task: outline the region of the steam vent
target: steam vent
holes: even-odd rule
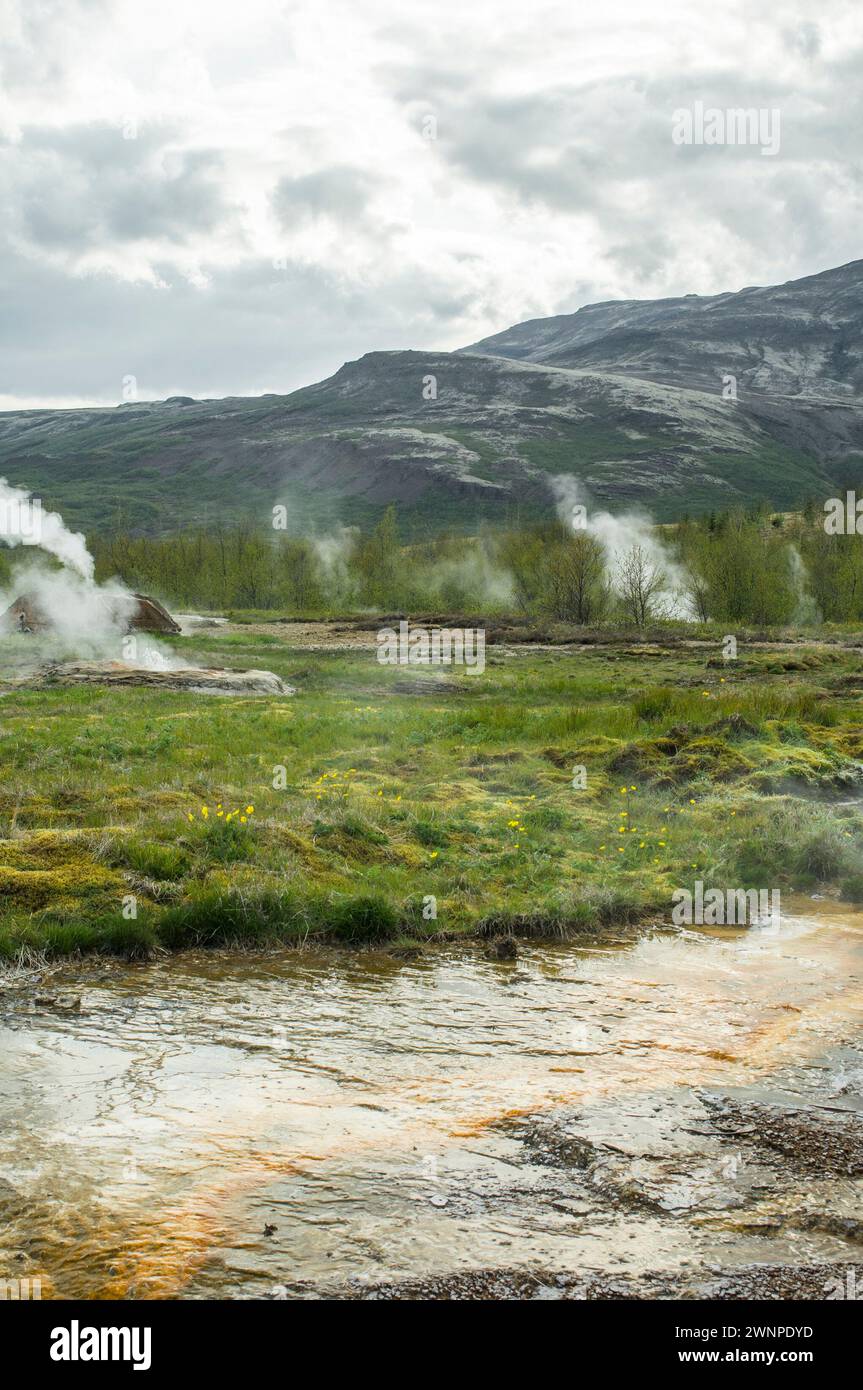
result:
[[[25,594],[15,599],[0,619],[0,630],[38,633],[51,631],[51,622],[40,608],[37,600],[31,595]],[[144,595],[134,594],[136,605],[128,621],[127,631],[142,631],[167,634],[180,634],[181,628],[157,600]]]

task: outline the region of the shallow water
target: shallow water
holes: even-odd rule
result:
[[[811,1108],[830,1117],[863,1110],[863,913],[805,902],[778,927],[654,932],[627,943],[523,947],[517,962],[493,963],[473,948],[435,948],[405,962],[376,953],[189,954],[142,965],[93,964],[0,992],[3,1039],[0,1094],[0,1275],[41,1278],[43,1297],[257,1297],[493,1266],[633,1272],[764,1261],[854,1260],[862,1249],[844,1236],[806,1228],[800,1214],[860,1215],[860,1178],[799,1171],[778,1156],[716,1136],[710,1106],[731,1100]],[[588,1163],[550,1161],[533,1129],[561,1121],[589,1144]]]

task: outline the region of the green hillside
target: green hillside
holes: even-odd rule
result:
[[[137,533],[167,533],[192,524],[227,524],[241,518],[265,525],[277,504],[285,504],[292,532],[372,522],[391,501],[397,503],[405,535],[427,535],[446,530],[471,532],[484,522],[504,523],[550,515],[554,505],[548,478],[561,473],[576,475],[598,506],[647,506],[659,520],[763,499],[777,508],[791,508],[807,496],[828,496],[854,465],[858,413],[856,406],[836,407],[823,420],[813,402],[785,407],[724,402],[718,392],[696,391],[608,373],[579,371],[467,354],[400,352],[368,354],[321,383],[284,396],[135,404],[106,409],[19,412],[0,415],[0,473],[62,511],[69,524],[92,533],[118,524]],[[428,399],[430,376],[436,382],[436,398]]]

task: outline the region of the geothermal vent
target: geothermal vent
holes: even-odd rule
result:
[[[0,630],[39,633],[50,632],[54,625],[34,595],[25,594],[15,599],[0,619]],[[180,634],[181,628],[157,600],[144,595],[133,594],[135,605],[127,621],[126,632],[139,631],[167,634]]]

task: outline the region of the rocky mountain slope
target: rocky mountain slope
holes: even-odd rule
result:
[[[107,409],[0,413],[0,476],[32,489],[76,526],[90,530],[116,521],[144,533],[246,517],[260,523],[280,503],[287,506],[290,530],[369,522],[394,500],[407,533],[424,534],[549,515],[553,506],[550,476],[574,473],[597,503],[614,509],[641,503],[661,519],[764,498],[776,508],[790,508],[808,496],[823,498],[863,475],[863,412],[860,320],[863,303],[863,261],[778,288],[702,298],[595,305],[571,315],[522,324],[461,352],[373,352],[345,365],[329,379],[289,395],[129,404]],[[738,401],[722,399],[722,376],[732,371],[738,378]]]
[[[650,301],[617,301],[587,305],[573,314],[528,321],[472,345],[464,350],[565,367],[611,371],[677,385],[717,391],[725,374],[735,375],[741,391],[800,396],[854,398],[863,393],[863,261],[853,263],[779,286],[746,288],[738,292]]]

